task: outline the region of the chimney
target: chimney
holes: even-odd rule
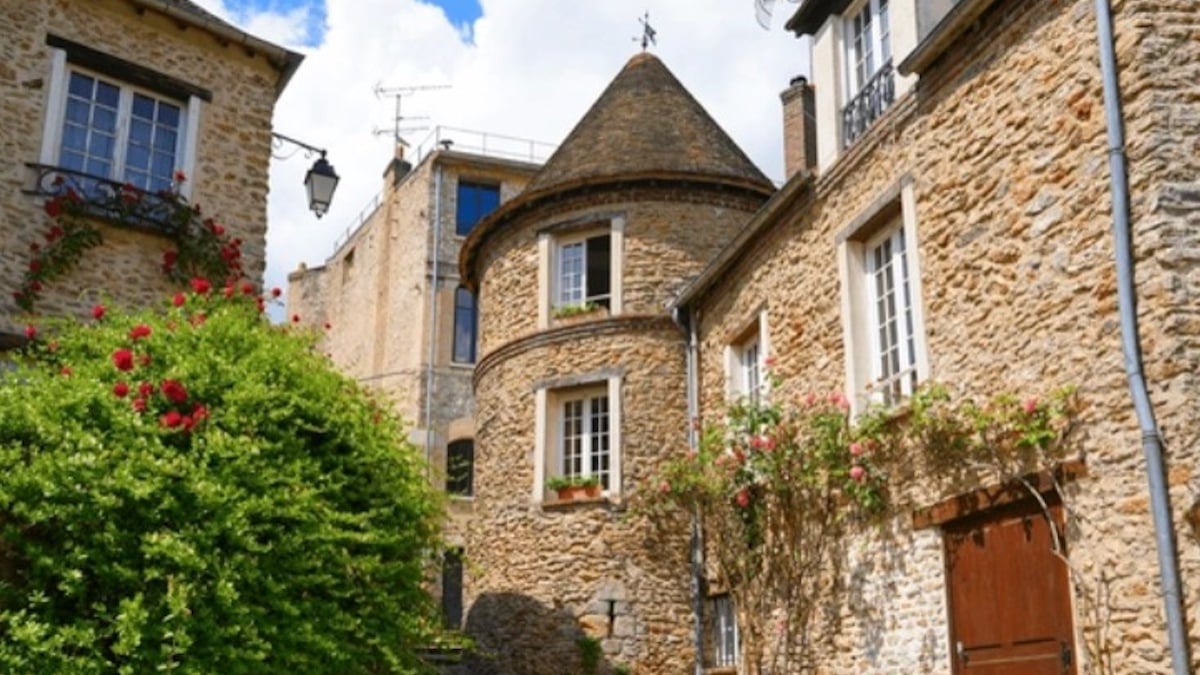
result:
[[[399,184],[403,179],[412,169],[412,164],[404,159],[404,148],[407,144],[402,141],[396,144],[395,155],[393,159],[385,170],[384,174],[385,182],[390,178],[390,183],[393,187]]]
[[[789,180],[801,170],[813,170],[816,165],[816,145],[815,102],[813,89],[802,75],[791,79],[789,88],[782,92],[785,180]]]

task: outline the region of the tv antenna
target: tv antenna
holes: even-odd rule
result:
[[[377,98],[391,97],[395,98],[395,110],[392,129],[375,127],[372,131],[373,135],[391,135],[396,145],[397,153],[401,152],[401,148],[408,145],[402,138],[403,134],[427,129],[427,126],[403,126],[404,120],[426,120],[428,116],[404,116],[402,112],[402,101],[405,96],[410,96],[421,91],[450,89],[451,85],[427,85],[384,87],[381,83],[377,83],[374,88],[374,92]]]
[[[651,45],[656,45],[656,35],[657,31],[650,25],[648,10],[643,17],[639,17],[638,21],[642,24],[643,30],[641,37],[634,37],[632,40],[636,42],[640,40],[643,52]]]

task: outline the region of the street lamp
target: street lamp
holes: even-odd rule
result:
[[[312,156],[315,152],[320,155],[306,174],[304,182],[308,198],[309,206],[317,218],[321,218],[329,209],[339,178],[333,167],[326,159],[326,150],[319,148],[282,134],[272,132],[273,140],[272,147],[281,147],[283,142],[287,142],[302,148],[306,151],[306,156]]]

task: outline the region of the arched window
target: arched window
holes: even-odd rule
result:
[[[455,303],[452,360],[456,363],[474,363],[476,357],[477,319],[475,300],[473,294],[464,287],[460,286],[455,290]]]
[[[473,440],[465,439],[452,442],[447,446],[446,461],[446,492],[452,495],[468,497],[473,495],[473,477],[474,457]]]

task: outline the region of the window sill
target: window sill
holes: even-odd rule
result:
[[[460,362],[452,361],[448,364],[450,368],[459,370],[470,371],[474,370],[476,363],[474,362]]]
[[[704,671],[705,675],[737,675],[738,671],[737,667],[730,667],[713,667],[705,668]]]

